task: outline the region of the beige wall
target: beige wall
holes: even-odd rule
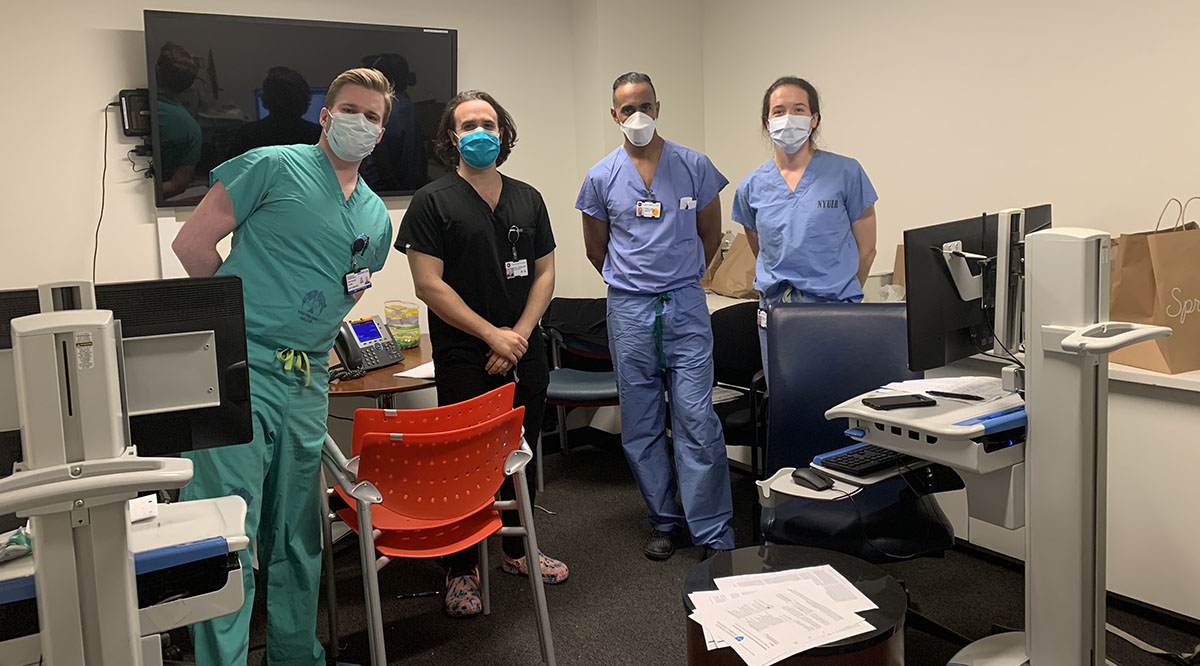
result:
[[[516,0],[500,4],[485,0],[436,3],[407,0],[385,3],[356,0],[340,2],[257,0],[248,3],[216,0],[203,6],[170,0],[153,5],[157,9],[458,28],[460,88],[479,87],[492,93],[514,114],[520,141],[503,171],[536,186],[546,199],[557,238],[558,295],[602,295],[603,283],[585,259],[575,198],[585,170],[619,143],[622,137],[608,116],[611,80],[624,71],[640,68],[655,77],[664,104],[663,133],[671,139],[702,149],[704,136],[700,29],[701,19],[694,0],[664,0],[646,5],[630,0]],[[18,288],[52,280],[83,279],[90,276],[94,229],[99,208],[103,108],[119,89],[146,86],[141,1],[121,0],[100,3],[76,1],[26,6],[7,15],[0,44],[0,70],[4,81],[20,82],[20,98],[0,107],[0,127],[7,127],[5,159],[0,162],[0,288]],[[104,222],[100,233],[97,278],[101,282],[158,278],[160,269],[151,182],[131,172],[124,155],[137,143],[120,135],[118,113],[109,110],[108,169]],[[414,297],[404,257],[394,253],[355,313],[380,312],[385,299]],[[635,11],[642,12],[639,25],[675,25],[648,41],[644,32],[626,30]],[[395,226],[400,223],[408,198],[386,199]],[[180,221],[192,210],[178,209]]]
[[[758,126],[760,97],[768,82],[782,73],[809,76],[824,96],[823,146],[860,159],[879,191],[880,248],[876,270],[888,270],[903,229],[1016,205],[1053,202],[1058,225],[1087,225],[1117,233],[1151,227],[1165,197],[1200,194],[1194,156],[1200,143],[1192,110],[1200,107],[1200,90],[1189,79],[1200,67],[1200,51],[1189,46],[1200,5],[1159,0],[1132,7],[1112,0],[1084,3],[967,3],[951,0],[882,3],[864,0],[830,3],[747,0],[737,3],[714,0],[520,0],[502,3],[466,0],[456,3],[286,0],[213,1],[202,11],[459,28],[460,86],[488,88],[511,110],[519,126],[521,139],[504,171],[537,186],[547,200],[558,241],[559,295],[601,295],[604,286],[584,257],[575,199],[584,171],[621,141],[608,115],[610,81],[625,70],[640,69],[654,77],[663,104],[662,135],[708,153],[734,184],[771,154]],[[0,109],[7,158],[0,162],[0,289],[89,276],[99,189],[103,108],[118,89],[146,85],[140,1],[124,0],[97,3],[76,0],[11,9],[0,31],[0,75],[19,93]],[[98,280],[152,279],[160,275],[150,182],[130,172],[124,153],[135,144],[118,133],[116,112],[109,111],[107,205],[99,243]],[[396,254],[356,312],[378,312],[388,298],[412,298],[406,262]],[[386,201],[398,225],[408,199]],[[191,3],[166,1],[156,9],[197,10]],[[733,186],[724,195],[727,212]]]
[[[1112,0],[1057,2],[964,2],[960,0],[800,2],[774,0],[704,1],[704,79],[707,152],[735,183],[771,154],[759,128],[761,95],[774,78],[791,73],[811,79],[822,96],[824,146],[860,160],[878,190],[880,249],[875,270],[890,268],[902,230],[1009,207],[1052,202],[1057,226],[1087,226],[1115,233],[1151,229],[1166,197],[1200,194],[1200,140],[1195,109],[1200,108],[1200,89],[1193,80],[1200,69],[1200,50],[1194,47],[1195,26],[1200,25],[1200,4],[1157,0],[1134,4]]]
[[[147,85],[142,26],[143,1],[123,0],[103,3],[84,2],[44,3],[8,13],[0,45],[0,72],[6,82],[20,82],[20,95],[0,107],[0,127],[5,127],[5,159],[0,161],[0,221],[4,242],[0,244],[0,288],[17,288],[51,280],[88,278],[91,270],[93,232],[100,201],[102,110],[119,89]],[[581,234],[573,202],[582,174],[576,166],[574,141],[577,112],[573,99],[558,92],[571,86],[573,56],[568,4],[554,0],[509,1],[500,12],[494,2],[463,0],[452,4],[423,2],[294,2],[263,0],[248,3],[214,0],[199,8],[193,3],[161,1],[154,8],[328,20],[456,27],[459,31],[459,80],[461,88],[476,87],[490,91],[510,110],[518,123],[520,142],[503,170],[511,176],[533,183],[545,195],[563,257],[583,257]],[[160,274],[151,182],[131,173],[125,154],[136,143],[120,135],[118,114],[109,111],[107,199],[100,237],[97,275],[99,282],[156,278]],[[395,254],[355,312],[380,312],[385,299],[413,296],[404,257]],[[559,260],[565,284],[586,281],[590,267]],[[402,217],[408,198],[386,200],[396,226]],[[191,211],[180,209],[181,220]]]

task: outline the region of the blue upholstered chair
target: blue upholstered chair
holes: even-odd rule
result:
[[[764,476],[770,476],[782,467],[807,467],[815,456],[855,443],[844,435],[845,419],[827,421],[823,413],[830,407],[888,383],[922,377],[908,369],[906,312],[904,303],[844,304],[799,303],[772,306],[768,319],[768,417]],[[864,488],[849,500],[827,501],[794,498],[772,510],[764,510],[760,522],[763,538],[769,542],[812,546],[844,552],[877,564],[924,556],[941,556],[954,545],[953,528],[931,494],[963,488],[961,478],[947,467],[931,465]],[[925,618],[910,606],[907,625],[958,645],[965,645],[968,639]]]
[[[540,323],[549,340],[551,352],[551,366],[546,403],[556,408],[558,437],[563,454],[569,454],[566,420],[567,407],[596,407],[618,405],[619,401],[615,374],[611,368],[611,358],[607,344],[606,299],[553,298]],[[544,486],[541,461],[542,449],[540,436],[536,453],[539,459],[537,484],[540,491]]]
[[[826,421],[823,413],[830,407],[891,382],[921,377],[907,368],[907,337],[905,307],[903,303],[845,304],[802,303],[774,305],[768,316],[768,385],[769,403],[764,476],[769,476],[782,467],[807,467],[814,457],[855,443],[844,434],[845,420]],[[953,545],[953,528],[929,493],[962,488],[960,478],[945,468],[936,465],[866,487],[850,501],[799,500],[762,516],[763,537],[769,541],[815,546],[846,552],[876,563],[927,555],[939,555]]]

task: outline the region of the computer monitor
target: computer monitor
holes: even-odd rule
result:
[[[1012,210],[904,231],[909,366],[912,371],[929,370],[998,347],[997,339],[1014,354],[1021,341],[1020,333],[1023,298],[1023,242],[1026,234],[1051,226],[1051,206],[1047,204],[1020,210]],[[963,300],[941,250],[945,243],[960,241],[963,255],[982,255],[985,260],[965,259],[966,265],[981,283],[980,295],[970,300]],[[997,256],[1003,254],[1008,262],[1002,269],[1006,278],[997,293]],[[1001,318],[1007,335],[995,331],[997,307],[1005,314]],[[1009,223],[1001,253],[1000,219]]]
[[[191,278],[96,285],[96,308],[111,311],[120,323],[122,339],[127,341],[141,337],[212,330],[214,337],[220,401],[219,406],[134,415],[129,418],[131,442],[142,456],[159,456],[177,454],[184,451],[249,442],[253,437],[242,290],[241,280],[233,275],[209,278]],[[20,431],[15,429],[15,380],[12,367],[11,319],[41,312],[36,289],[0,291],[0,382],[10,383],[0,388],[0,397],[10,404],[0,406],[0,477],[8,476],[21,456]]]
[[[311,89],[311,96],[307,110],[302,115],[303,119],[315,124],[319,124],[320,118],[320,112],[324,105],[325,98],[328,92],[328,87],[315,87]],[[270,113],[263,104],[263,91],[260,87],[254,90],[256,109],[256,119],[260,120],[267,117]]]

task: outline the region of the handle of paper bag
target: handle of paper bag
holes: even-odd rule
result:
[[[1155,233],[1159,232],[1159,228],[1161,224],[1163,217],[1166,213],[1172,201],[1181,208],[1175,224],[1171,229],[1176,229],[1183,225],[1183,217],[1185,209],[1185,205],[1180,202],[1177,198],[1171,197],[1167,201],[1158,219],[1155,229]],[[1192,197],[1188,202],[1200,197]]]
[[[1186,200],[1183,204],[1179,222],[1179,226],[1186,230],[1187,226],[1186,211],[1188,206],[1192,201],[1196,200],[1200,200],[1200,196],[1193,196]]]

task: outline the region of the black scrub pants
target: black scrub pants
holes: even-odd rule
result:
[[[541,429],[548,383],[548,364],[544,345],[539,342],[530,344],[525,356],[521,358],[516,368],[515,406],[523,406],[525,410],[523,421],[525,437],[531,448],[535,448]],[[439,406],[454,404],[476,397],[513,381],[514,373],[487,375],[485,359],[470,365],[451,361],[436,364],[436,387]],[[478,551],[475,546],[442,558],[452,577],[473,572],[478,565]],[[502,541],[503,552],[511,558],[520,558],[526,554],[523,537],[505,537]],[[525,469],[529,499],[532,506],[536,491],[537,459],[535,455]],[[509,477],[500,487],[501,500],[515,500],[514,479]],[[505,526],[520,526],[519,514],[515,511],[502,511],[502,519]],[[540,336],[540,331],[535,330],[532,336]]]

